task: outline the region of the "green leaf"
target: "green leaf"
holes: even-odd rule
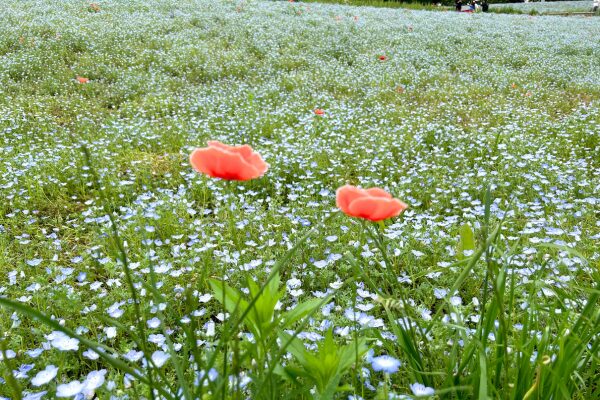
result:
[[[458,244],[458,248],[457,255],[458,259],[461,260],[465,259],[465,251],[475,251],[475,243],[474,232],[468,224],[463,224],[460,229],[460,240]]]
[[[310,313],[322,303],[322,299],[312,299],[302,303],[298,305],[288,312],[284,314],[282,324],[282,328],[284,329],[290,326],[296,322],[303,318]]]
[[[287,349],[297,360],[302,366],[306,366],[307,362],[306,356],[308,353],[303,344],[298,338],[293,338],[288,334],[280,331],[279,336],[280,340],[284,343],[290,342]]]
[[[488,393],[487,368],[486,358],[485,353],[483,349],[481,349],[479,355],[480,368],[479,391],[478,399],[484,400],[489,399]]]
[[[241,292],[229,286],[223,282],[215,279],[210,279],[209,283],[216,299],[220,302],[223,303],[227,311],[232,314],[239,313],[245,313],[249,306],[248,302],[242,298]],[[246,313],[244,320],[244,322],[249,330],[255,335],[259,336],[259,329],[257,325],[256,316],[251,313]]]
[[[350,343],[343,348],[341,352],[339,367],[340,371],[344,371],[352,366],[351,365],[355,362],[357,358],[359,359],[366,354],[369,348],[366,344],[366,338],[360,338],[357,343]]]

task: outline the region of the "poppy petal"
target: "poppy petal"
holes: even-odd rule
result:
[[[392,195],[384,190],[376,187],[368,189],[364,190],[371,196],[375,197],[379,197],[391,199]]]
[[[366,195],[365,191],[354,186],[349,185],[345,185],[337,189],[336,194],[336,203],[339,208],[345,213],[349,213],[349,205],[355,200]]]
[[[208,147],[194,150],[190,156],[190,162],[195,170],[215,178],[220,178],[230,180],[239,180],[243,181],[257,178],[263,175],[268,169],[268,165],[264,162],[259,154],[253,151],[252,147],[248,145],[238,146],[230,146],[217,141],[208,141]]]

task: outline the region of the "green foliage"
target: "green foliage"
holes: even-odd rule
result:
[[[317,394],[316,399],[331,399],[337,391],[352,390],[348,387],[339,387],[340,380],[349,370],[353,364],[357,363],[368,350],[365,339],[361,338],[357,342],[340,345],[333,339],[333,326],[326,331],[324,340],[318,344],[316,352],[309,352],[301,341],[283,332],[279,334],[280,341],[284,343],[290,343],[288,350],[294,357],[299,365],[289,365],[278,367],[276,372],[291,382],[300,385],[304,385],[303,381],[298,381],[299,377],[311,384],[304,387],[309,390],[314,384]]]
[[[457,255],[459,260],[465,259],[465,251],[473,252],[475,249],[475,240],[473,231],[469,225],[466,224],[460,227],[460,239],[458,244]]]

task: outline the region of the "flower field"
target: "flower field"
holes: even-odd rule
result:
[[[592,9],[593,1],[559,1],[551,2],[545,1],[543,2],[538,2],[521,3],[507,4],[493,4],[489,5],[492,9],[496,8],[509,7],[522,12],[527,13],[534,11],[534,10],[540,13],[557,12],[590,12]]]
[[[600,399],[600,25],[596,19],[443,12],[262,1],[184,0],[78,1],[2,0],[0,12],[0,399],[476,399]]]

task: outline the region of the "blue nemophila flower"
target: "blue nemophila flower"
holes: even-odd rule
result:
[[[82,393],[86,396],[91,397],[94,393],[94,391],[103,385],[105,381],[105,376],[107,372],[106,368],[101,370],[89,372],[83,384]]]
[[[62,351],[74,351],[78,350],[79,346],[78,347],[79,341],[76,339],[68,336],[62,332],[58,331],[55,331],[45,337],[50,340],[50,344],[55,348]]]
[[[401,364],[399,360],[387,355],[382,355],[384,356],[380,356],[372,358],[371,363],[373,370],[378,372],[382,371],[389,374],[397,372]]]
[[[45,369],[37,373],[35,377],[31,381],[32,386],[41,386],[46,384],[56,377],[59,368],[53,365],[48,365]]]
[[[426,387],[426,386],[420,383],[414,383],[410,385],[411,392],[412,391],[415,396],[431,396],[435,394],[435,390],[434,389],[430,387]]]
[[[152,329],[157,328],[160,326],[160,320],[157,318],[155,317],[147,321],[147,326]]]
[[[123,355],[124,358],[131,362],[136,362],[140,360],[143,356],[143,352],[141,351],[130,350],[130,351]]]
[[[151,358],[154,364],[158,367],[159,367],[163,366],[170,357],[170,355],[169,354],[159,350],[160,351],[156,351],[152,354]]]
[[[43,392],[31,393],[27,393],[23,396],[22,400],[39,400],[43,398],[46,395],[47,391],[41,391]]]
[[[4,354],[6,354],[7,359],[12,359],[16,357],[16,353],[12,350],[8,349],[10,350],[6,350],[6,352],[0,352],[0,361],[3,361],[4,359]]]
[[[80,381],[76,380],[66,384],[62,384],[57,386],[56,391],[56,397],[62,398],[69,397],[73,397],[79,394],[83,390],[84,386]]]
[[[28,378],[28,373],[34,368],[35,364],[23,364],[19,366],[18,370],[13,370],[13,376],[17,379],[23,379]]]

